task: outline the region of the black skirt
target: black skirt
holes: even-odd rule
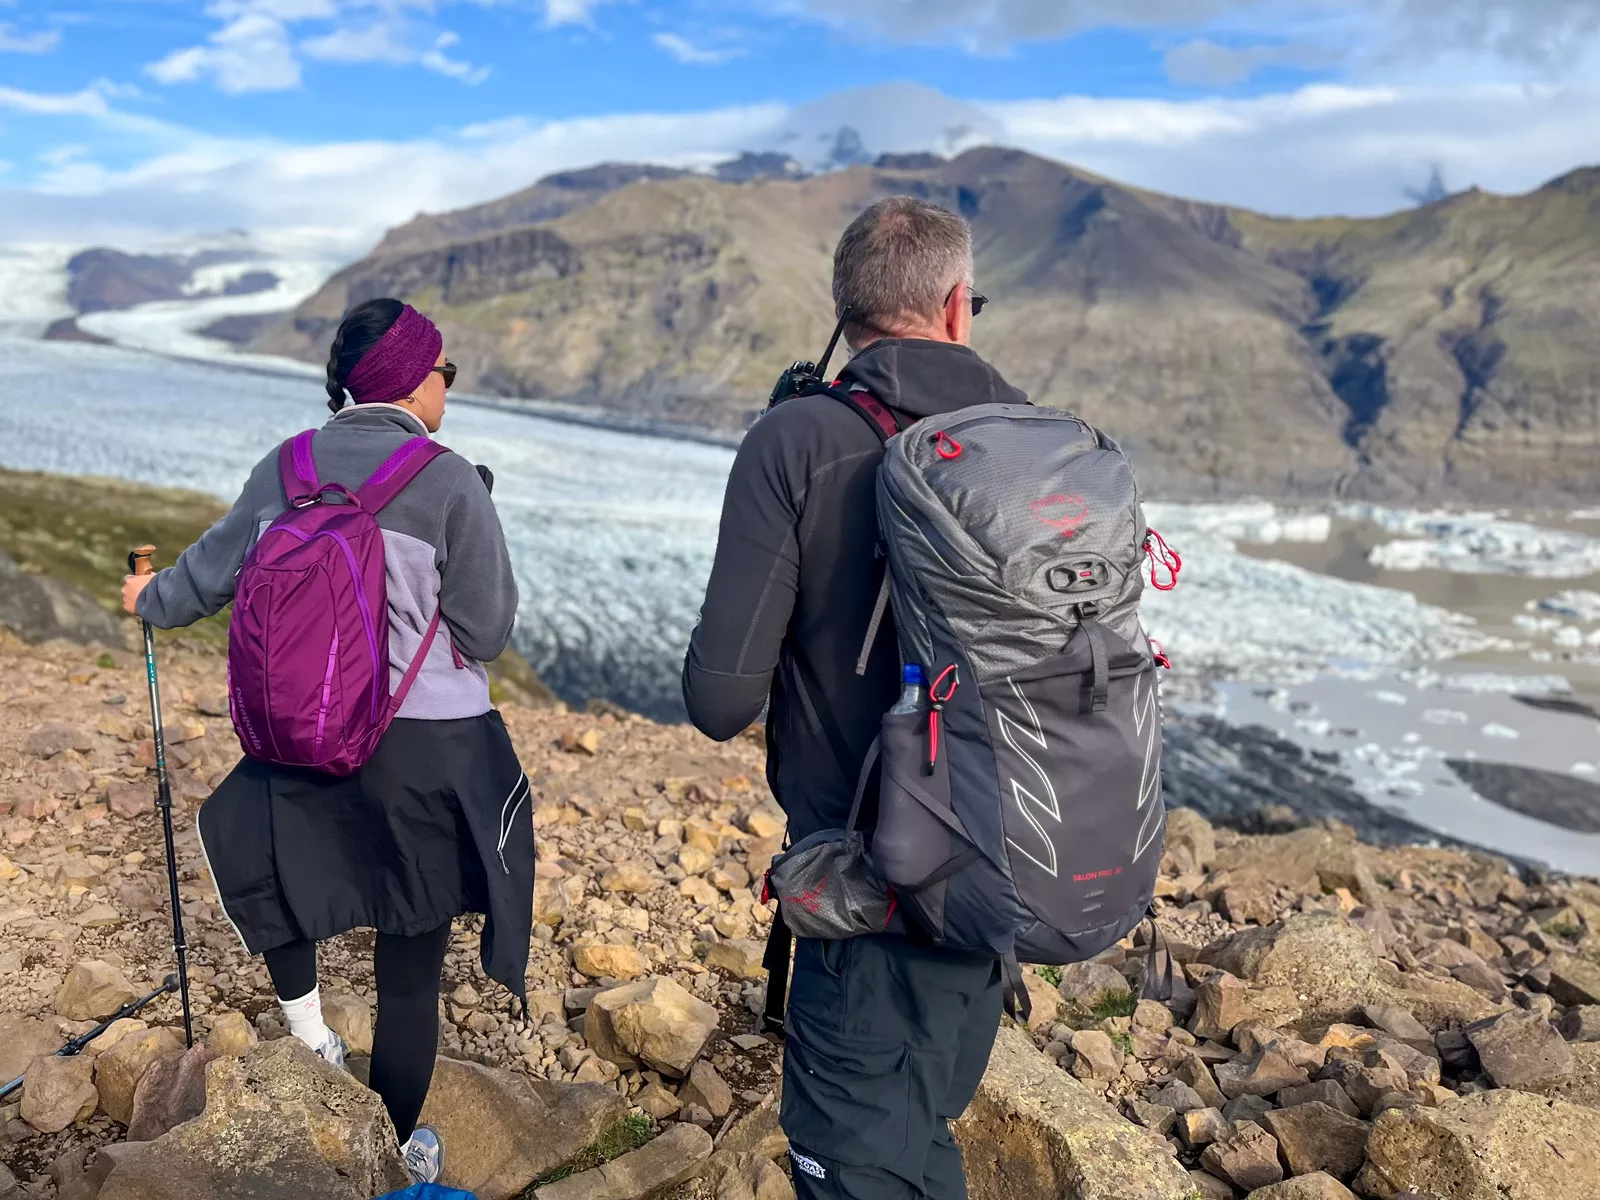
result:
[[[485,973],[523,997],[531,931],[534,852],[530,788],[498,712],[478,717],[454,720],[395,720],[365,767],[347,779],[243,759],[201,808],[196,828],[225,913],[251,955],[303,939],[323,940],[359,927],[406,937],[428,932],[465,913],[487,915],[481,950]]]

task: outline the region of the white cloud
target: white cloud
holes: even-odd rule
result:
[[[593,10],[605,4],[615,2],[617,0],[543,0],[546,27],[554,28],[567,25],[594,26]]]
[[[436,0],[213,0],[204,12],[225,24],[203,45],[180,49],[146,68],[147,73],[164,84],[189,83],[209,79],[227,93],[292,89],[301,85],[303,58],[319,61],[420,66],[432,72],[475,85],[488,76],[488,69],[444,54],[445,49],[460,42],[457,34],[438,31],[410,14],[432,15]],[[332,26],[296,41],[295,29],[308,21]]]
[[[654,44],[681,63],[689,65],[721,65],[745,55],[746,51],[739,47],[713,48],[698,46],[680,35],[669,32],[658,32],[653,37]]]
[[[0,22],[0,53],[44,54],[54,50],[60,43],[62,33],[58,30],[50,30],[27,34],[17,33],[9,23]]]
[[[1006,141],[1057,157],[1112,178],[1177,195],[1290,215],[1338,213],[1373,215],[1404,206],[1406,190],[1424,186],[1434,166],[1456,187],[1475,185],[1497,192],[1523,192],[1596,157],[1593,129],[1600,118],[1600,88],[1491,84],[1451,88],[1317,86],[1248,100],[1207,99],[1183,102],[1075,97],[987,105],[1006,127]]]
[[[302,68],[294,55],[284,21],[268,11],[241,11],[209,39],[208,44],[179,50],[145,67],[149,76],[164,84],[192,83],[208,77],[227,94],[291,89],[300,86]],[[238,5],[215,5],[211,12],[234,11]]]
[[[822,148],[847,119],[860,131],[864,153],[922,148],[954,149],[983,137],[1039,152],[1126,183],[1183,196],[1293,215],[1381,213],[1406,204],[1405,190],[1425,187],[1435,164],[1449,185],[1519,193],[1595,158],[1600,88],[1493,85],[1439,88],[1322,85],[1246,100],[1103,99],[1077,96],[973,105],[909,86],[857,89],[792,111],[778,104],[675,114],[637,113],[554,121],[508,118],[422,139],[294,145],[275,140],[213,138],[117,110],[96,90],[50,96],[0,87],[0,110],[68,129],[58,140],[91,147],[91,155],[14,168],[0,194],[6,239],[138,242],[155,236],[237,227],[347,255],[359,254],[386,228],[421,211],[441,211],[507,194],[550,172],[616,159],[705,166],[745,150],[773,146]],[[131,167],[103,166],[107,146],[123,161],[131,148],[144,148]],[[952,122],[969,129],[971,137],[951,139]]]
[[[416,53],[400,39],[393,24],[380,21],[359,28],[353,27],[340,28],[321,36],[299,42],[300,51],[313,59],[342,62],[380,62],[402,64],[415,61]]]

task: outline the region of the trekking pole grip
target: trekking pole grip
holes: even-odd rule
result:
[[[153,574],[151,559],[156,549],[155,545],[145,544],[131,550],[128,557],[129,573],[135,576],[141,576]]]

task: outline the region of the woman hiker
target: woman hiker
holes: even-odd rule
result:
[[[387,581],[388,689],[400,706],[363,763],[346,762],[343,775],[266,761],[271,752],[248,753],[202,807],[197,830],[225,912],[250,954],[263,954],[290,1031],[330,1063],[342,1065],[346,1047],[323,1022],[317,982],[316,943],[357,928],[375,929],[376,1022],[369,1076],[403,1142],[402,1155],[416,1182],[437,1182],[444,1152],[436,1129],[417,1125],[435,1066],[441,974],[453,919],[469,912],[488,915],[480,947],[484,972],[523,999],[530,933],[534,850],[529,790],[501,717],[492,708],[484,663],[499,657],[510,639],[518,596],[504,536],[485,481],[470,463],[423,440],[439,429],[455,367],[444,357],[441,333],[427,317],[394,299],[356,305],[337,328],[326,373],[332,420],[264,457],[231,510],[165,571],[125,579],[123,606],[158,628],[182,627],[220,611],[235,599],[236,575],[261,570],[245,556],[264,538],[288,545],[268,527],[310,516],[301,508],[339,503],[339,484],[374,506],[383,549],[373,570]],[[340,639],[314,665],[321,715],[291,714],[300,730],[314,722],[320,747]],[[252,699],[230,643],[230,700],[249,752]],[[289,609],[280,645],[329,618]],[[257,617],[256,588],[243,586],[232,624]],[[393,494],[418,450],[424,466]],[[377,649],[365,661],[367,679],[376,679]]]

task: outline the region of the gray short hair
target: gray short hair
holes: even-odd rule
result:
[[[848,306],[853,311],[852,330],[865,325],[881,333],[892,333],[892,325],[905,318],[924,320],[936,318],[952,288],[972,278],[973,252],[970,228],[960,216],[932,203],[910,196],[894,196],[871,205],[854,220],[841,237],[834,257],[833,292],[837,315]]]

